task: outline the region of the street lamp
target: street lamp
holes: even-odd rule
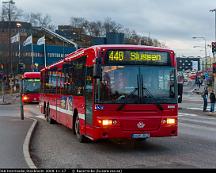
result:
[[[204,37],[198,36],[200,37],[191,37],[194,39],[203,39],[205,42],[205,47],[204,45],[205,51],[205,69],[207,69],[207,51],[206,38]]]
[[[215,12],[215,42],[216,40],[216,9],[213,9],[208,12]]]

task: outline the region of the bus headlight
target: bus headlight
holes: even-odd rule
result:
[[[22,97],[23,101],[27,101],[28,99],[29,98],[25,95]]]
[[[112,120],[102,120],[102,125],[105,126],[112,125]]]
[[[176,119],[174,118],[164,118],[166,119],[162,119],[161,124],[167,125],[165,124],[170,125],[175,125],[176,123]]]
[[[176,123],[176,120],[173,118],[167,118],[167,124],[168,124],[172,125]]]
[[[96,121],[99,123],[97,124],[104,126],[111,126],[111,125],[115,126],[119,126],[119,121],[115,120],[110,120],[106,119],[102,120],[100,119]]]

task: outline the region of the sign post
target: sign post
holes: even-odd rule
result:
[[[5,92],[4,91],[4,80],[2,78],[2,88],[1,86],[2,90],[2,102],[5,103],[4,96]]]
[[[20,79],[20,110],[21,120],[24,120],[24,112],[23,105],[22,96],[23,90],[22,81],[23,83],[21,76]]]

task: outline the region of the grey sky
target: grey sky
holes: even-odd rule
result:
[[[137,31],[137,33],[147,36],[150,34],[150,36],[164,42],[169,48],[174,49],[179,56],[182,55],[188,56],[193,55],[198,56],[196,55],[204,56],[204,51],[199,51],[204,48],[193,49],[193,45],[198,45],[204,47],[204,40],[193,40],[191,36],[204,36],[206,39],[208,44],[214,40],[214,14],[208,10],[216,8],[216,0],[132,0],[77,0],[14,0],[18,8],[22,9],[26,12],[39,12],[51,15],[54,25],[63,24],[68,24],[70,17],[83,17],[91,21],[103,20],[107,17],[111,17],[115,21],[121,24],[126,28]],[[212,55],[209,47],[208,54]]]

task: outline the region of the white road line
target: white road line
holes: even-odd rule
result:
[[[180,113],[177,115],[182,116],[190,116],[194,117],[199,116],[197,114],[185,113]]]

